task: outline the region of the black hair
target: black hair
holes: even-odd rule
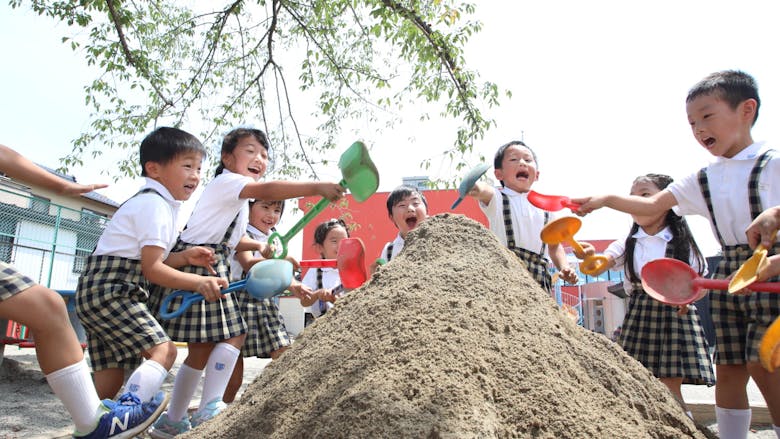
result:
[[[390,194],[387,199],[386,205],[388,213],[388,216],[392,217],[392,210],[394,206],[409,196],[415,194],[419,196],[427,209],[428,207],[427,201],[424,195],[416,188],[411,186],[405,185],[401,185],[393,190]]]
[[[744,72],[737,70],[725,70],[710,74],[692,87],[689,91],[686,100],[686,104],[701,96],[713,96],[727,103],[732,109],[736,109],[738,105],[748,99],[754,99],[756,102],[756,108],[753,123],[754,125],[758,117],[760,102],[757,83],[752,76]]]
[[[147,135],[140,144],[140,148],[139,155],[141,167],[141,176],[147,176],[145,165],[148,162],[153,162],[161,164],[166,164],[170,162],[178,155],[189,152],[195,152],[200,153],[204,158],[206,155],[206,150],[200,141],[193,135],[180,129],[172,127],[159,127]]]
[[[672,235],[671,245],[673,246],[673,258],[689,264],[691,252],[693,251],[695,260],[699,268],[699,274],[702,274],[706,261],[694,239],[691,231],[686,221],[682,216],[678,216],[671,208],[666,212],[665,225],[671,229]],[[626,240],[625,251],[624,272],[628,274],[629,280],[633,282],[639,282],[640,278],[635,271],[633,262],[636,239],[634,236],[639,230],[639,225],[634,222]],[[673,180],[670,176],[662,174],[647,174],[638,177],[634,180],[634,184],[641,181],[648,181],[652,183],[661,190],[665,189]]]
[[[270,154],[271,148],[266,134],[261,130],[253,128],[240,127],[232,130],[225,135],[223,139],[220,156],[220,163],[215,172],[215,176],[219,176],[225,168],[224,164],[222,161],[222,155],[232,153],[237,146],[240,140],[246,137],[250,136],[254,137]]]
[[[349,236],[349,229],[346,224],[345,221],[339,218],[331,218],[330,220],[320,223],[316,228],[314,234],[314,242],[320,245],[324,245],[325,240],[329,231],[337,227],[343,227],[346,231],[348,238]]]
[[[280,216],[280,220],[283,215],[284,210],[285,206],[285,200],[266,200],[254,199],[249,202],[249,206],[250,210],[254,204],[260,202],[264,202],[271,205],[279,205],[281,210]]]
[[[531,153],[534,160],[538,164],[536,153],[522,141],[518,140],[513,140],[499,147],[494,156],[494,169],[501,169],[502,167],[504,156],[507,149],[512,146],[521,146],[527,148]],[[500,182],[503,188],[504,184],[505,183],[501,180]]]

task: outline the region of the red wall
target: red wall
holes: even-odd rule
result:
[[[398,232],[397,228],[390,220],[387,213],[386,202],[389,192],[378,192],[362,203],[357,202],[348,194],[345,199],[335,205],[331,204],[327,207],[303,229],[303,247],[302,255],[304,260],[321,258],[314,250],[313,243],[314,231],[319,224],[331,218],[342,218],[350,228],[350,236],[361,238],[366,248],[366,264],[368,265],[378,258],[382,249],[386,243],[394,240]],[[458,190],[427,190],[423,192],[428,203],[428,216],[449,212],[457,214],[463,214],[487,226],[487,219],[480,209],[477,202],[474,198],[468,197],[461,202],[455,210],[450,210],[451,206],[458,197]],[[305,197],[299,200],[299,206],[303,211],[307,211],[321,199],[317,197]]]

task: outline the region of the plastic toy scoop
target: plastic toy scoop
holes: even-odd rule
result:
[[[642,269],[641,274],[643,288],[650,296],[663,303],[676,306],[685,305],[692,303],[700,299],[706,294],[708,289],[719,290],[727,289],[729,281],[725,279],[710,279],[701,277],[694,269],[684,262],[670,258],[660,258],[647,263]],[[750,290],[780,293],[780,283],[752,283]]]
[[[225,294],[245,288],[251,296],[258,300],[268,299],[284,292],[290,285],[292,281],[293,269],[292,263],[286,260],[271,259],[261,261],[252,266],[247,275],[246,279],[232,283],[221,293]],[[164,298],[160,307],[160,317],[166,320],[181,316],[191,305],[205,299],[201,294],[182,290],[178,290],[171,293]],[[181,303],[177,309],[169,311],[172,300],[182,297]]]
[[[529,189],[527,196],[529,202],[540,209],[548,211],[558,211],[567,208],[574,210],[579,209],[580,204],[572,202],[569,197],[552,195],[544,195]]]
[[[750,258],[742,264],[738,270],[733,276],[728,287],[728,292],[733,293],[738,291],[747,287],[757,280],[758,273],[764,269],[769,263],[767,259],[767,250],[763,245],[759,244]],[[772,236],[773,241],[777,232],[775,231]]]
[[[301,267],[312,268],[319,268],[324,267],[337,268],[342,284],[345,289],[352,289],[360,287],[368,278],[367,271],[365,265],[365,248],[361,239],[356,237],[351,238],[345,238],[340,241],[336,259],[324,259],[304,260],[300,261]]]
[[[339,165],[342,175],[342,179],[338,184],[349,190],[356,202],[363,202],[377,191],[379,183],[379,174],[369,155],[366,145],[360,141],[356,141],[340,156]],[[324,197],[315,205],[283,236],[276,232],[272,232],[267,241],[275,246],[274,258],[281,259],[287,255],[287,243],[323,210],[329,204],[329,200]]]
[[[774,371],[780,364],[780,317],[778,317],[769,327],[761,339],[759,347],[759,356],[762,366],[770,373]]]
[[[565,243],[570,245],[573,249],[575,255],[584,261],[578,266],[583,274],[594,275],[604,270],[608,264],[608,260],[606,256],[600,255],[585,255],[584,249],[577,241],[573,239],[573,235],[581,228],[581,220],[575,217],[563,217],[549,223],[541,230],[541,237],[542,241],[548,244],[554,244]]]
[[[458,190],[459,196],[450,208],[455,209],[465,198],[470,190],[473,188],[476,183],[486,172],[490,168],[490,164],[486,163],[481,163],[466,174],[460,184]]]

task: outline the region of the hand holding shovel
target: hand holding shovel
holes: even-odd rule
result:
[[[575,217],[562,217],[547,224],[541,231],[541,240],[549,245],[565,243],[571,246],[575,255],[584,261],[579,266],[581,273],[589,275],[595,275],[603,271],[608,267],[609,261],[607,257],[602,255],[594,255],[586,254],[581,244],[573,239],[573,235],[578,231],[581,226],[581,220]]]
[[[354,238],[345,238],[340,241],[336,259],[324,259],[304,260],[300,261],[301,267],[315,268],[328,267],[338,269],[342,284],[345,289],[354,289],[360,287],[367,279],[367,273],[365,265],[365,246],[360,238]]]
[[[540,209],[548,211],[559,211],[564,208],[568,208],[574,211],[580,208],[580,204],[574,202],[569,198],[564,196],[546,195],[540,194],[534,191],[529,190],[527,197],[530,203]]]
[[[458,193],[459,191],[459,196],[450,208],[455,209],[465,198],[470,190],[474,187],[476,183],[486,172],[491,166],[487,163],[481,163],[467,173],[459,186]]]

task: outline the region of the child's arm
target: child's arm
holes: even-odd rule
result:
[[[249,198],[269,200],[279,200],[295,198],[305,196],[314,196],[319,195],[332,201],[336,201],[343,197],[346,189],[338,183],[324,182],[304,182],[282,181],[261,181],[246,184],[240,193],[240,198]]]
[[[273,249],[270,244],[257,241],[245,235],[241,237],[241,238],[235,248],[236,253],[247,251],[251,251],[252,252],[256,251],[260,252],[263,257],[267,259],[273,257]]]
[[[564,281],[571,284],[575,284],[579,279],[575,270],[571,268],[567,260],[564,246],[560,244],[549,244],[549,253],[555,267],[559,270]]]
[[[107,187],[107,184],[100,184],[82,185],[59,177],[45,170],[7,146],[0,145],[0,170],[12,178],[18,178],[31,183],[39,185],[66,195],[76,195]]]
[[[602,207],[608,207],[626,213],[638,215],[654,215],[668,210],[677,204],[677,200],[669,190],[666,189],[650,197],[646,197],[627,195],[606,195],[572,199],[573,202],[582,205],[576,212],[578,215],[583,216]]]
[[[768,265],[759,271],[757,278],[757,281],[761,282],[772,277],[780,275],[780,254],[771,256],[767,259]]]
[[[217,273],[213,266],[216,262],[213,250],[205,247],[195,246],[179,252],[170,252],[168,256],[164,261],[165,264],[175,269],[178,269],[187,265],[193,265],[207,268],[212,275],[217,275]]]
[[[213,276],[202,276],[191,273],[186,273],[173,268],[163,261],[164,249],[160,247],[150,245],[142,247],[141,254],[141,260],[142,274],[151,282],[161,286],[178,290],[193,291],[201,294],[205,297],[207,301],[214,301],[219,300],[222,296],[220,289],[228,286],[228,280],[224,278]]]
[[[748,242],[751,248],[755,248],[759,243],[766,248],[771,248],[774,243],[776,233],[780,227],[780,206],[775,206],[764,211],[750,224],[746,231]]]
[[[611,255],[606,254],[604,255],[607,259],[607,263],[603,265],[592,273],[593,276],[597,276],[611,269],[615,266],[615,258]],[[583,255],[575,255],[579,258],[583,258],[589,255],[596,255],[595,247],[591,244],[587,242],[583,241],[578,241],[581,246],[583,247],[584,253]]]
[[[304,301],[311,303],[316,299],[313,294],[311,288],[294,279],[293,279],[288,289],[294,296],[299,298],[303,305]],[[308,304],[303,306],[309,306]]]
[[[480,202],[485,205],[489,204],[492,199],[494,195],[494,189],[486,183],[480,182],[476,182],[473,188],[468,191],[467,195],[477,199]]]

